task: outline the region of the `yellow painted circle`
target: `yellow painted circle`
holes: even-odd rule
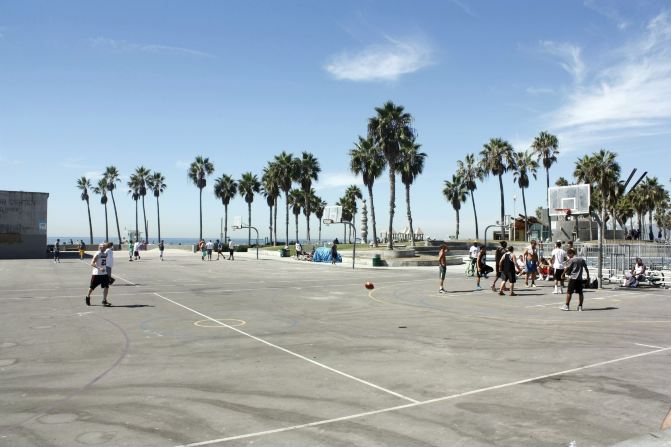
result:
[[[243,320],[235,319],[221,319],[215,320],[223,324],[218,324],[214,321],[209,319],[202,319],[204,320],[199,320],[193,323],[198,327],[211,328],[223,328],[227,326],[233,327],[237,327],[245,325],[247,323]],[[225,324],[226,326],[222,325]]]

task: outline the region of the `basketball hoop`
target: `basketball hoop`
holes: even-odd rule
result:
[[[572,211],[570,208],[555,208],[555,211],[557,215],[562,216],[565,221],[571,221]]]
[[[328,219],[326,218],[322,220],[323,224],[328,225],[335,223],[333,219]]]

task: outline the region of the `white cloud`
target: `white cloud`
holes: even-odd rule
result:
[[[575,45],[565,42],[541,41],[540,44],[542,51],[557,58],[560,66],[573,77],[579,83],[582,81],[585,74],[585,67],[581,57],[581,48]]]
[[[585,6],[604,16],[615,23],[618,29],[623,30],[629,27],[630,23],[622,17],[618,10],[614,6],[612,0],[600,1],[602,0],[585,0],[584,3]]]
[[[324,68],[338,80],[365,81],[396,80],[402,75],[415,72],[433,63],[433,51],[427,43],[415,38],[393,39],[387,36],[385,44],[371,45],[357,52],[346,52],[333,56]]]
[[[190,165],[190,162],[185,161],[181,160],[177,160],[175,163],[175,166],[180,169],[188,169]]]
[[[90,180],[91,180],[92,184],[95,186],[99,179],[103,177],[103,173],[99,171],[88,171],[82,175]]]
[[[320,176],[319,180],[315,185],[315,189],[318,190],[341,188],[343,189],[351,185],[362,185],[362,181],[358,177],[351,173],[345,171],[343,172],[323,172]]]
[[[137,52],[157,54],[187,55],[205,58],[217,58],[214,55],[204,52],[187,48],[154,44],[141,44],[101,37],[89,39],[90,46],[95,47],[106,48],[120,52]]]
[[[662,13],[650,21],[643,35],[608,55],[612,62],[600,70],[584,85],[576,86],[562,106],[551,114],[551,126],[566,138],[574,141],[606,139],[665,134],[670,132],[671,118],[671,24],[667,13]]]

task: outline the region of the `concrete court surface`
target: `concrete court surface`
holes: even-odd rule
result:
[[[611,445],[658,429],[671,404],[671,290],[607,290],[586,292],[585,312],[560,312],[563,297],[552,294],[550,283],[541,282],[537,289],[518,288],[519,297],[501,297],[491,291],[473,292],[473,278],[463,278],[463,266],[454,267],[448,272],[447,294],[437,294],[437,269],[359,269],[276,259],[255,260],[251,254],[237,256],[237,261],[201,261],[199,256],[174,250],[161,263],[155,251],[132,263],[117,252],[114,274],[119,280],[110,290],[111,309],[100,307],[101,290],[94,291],[91,308],[83,304],[91,267],[77,259],[0,261],[0,446],[172,446],[183,445],[352,446]],[[362,285],[370,279],[377,287],[370,293]]]

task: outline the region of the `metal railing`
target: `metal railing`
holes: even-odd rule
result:
[[[631,269],[637,258],[641,258],[643,262],[649,270],[671,270],[671,245],[663,244],[640,243],[636,244],[603,244],[603,265],[604,277],[617,276]],[[581,243],[576,241],[574,248],[577,254],[586,260],[588,267],[596,269],[598,260],[599,246],[597,242]],[[539,243],[539,257],[550,258],[552,251],[555,247],[555,243]],[[566,244],[562,244],[562,248],[567,249]]]

